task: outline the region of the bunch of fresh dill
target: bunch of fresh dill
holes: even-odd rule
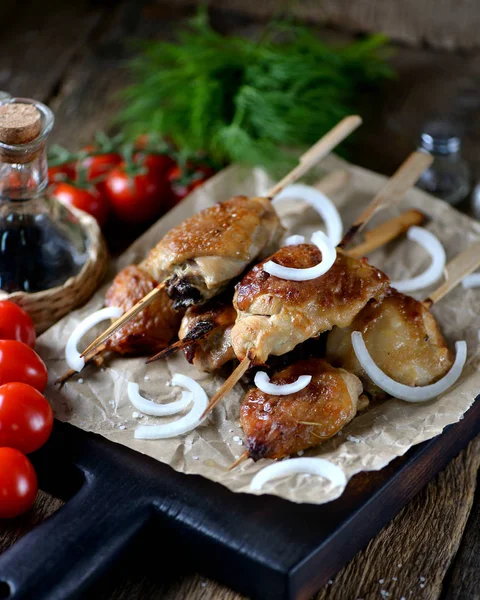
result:
[[[308,28],[283,22],[271,23],[258,41],[222,35],[212,29],[205,12],[201,12],[178,32],[175,43],[162,41],[143,42],[139,55],[128,64],[134,82],[124,92],[125,105],[119,117],[128,135],[154,132],[168,137],[185,153],[205,153],[217,164],[234,161],[271,167],[279,160],[285,147],[296,148],[312,144],[344,116],[354,111],[359,87],[391,76],[392,72],[385,60],[385,38],[378,35],[354,42],[344,47],[333,47],[323,42]]]

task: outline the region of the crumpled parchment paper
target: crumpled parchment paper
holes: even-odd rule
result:
[[[180,389],[167,386],[174,372],[181,372],[196,379],[211,397],[224,380],[221,376],[200,373],[180,354],[146,367],[144,358],[107,358],[103,369],[90,366],[72,380],[59,392],[51,383],[66,370],[64,351],[68,336],[81,319],[103,305],[105,285],[87,305],[67,316],[40,337],[37,348],[48,365],[50,380],[47,395],[58,418],[149,455],[184,473],[195,473],[221,483],[236,492],[250,492],[249,485],[253,475],[272,461],[247,461],[230,473],[227,468],[244,450],[238,410],[244,391],[239,384],[208,419],[194,431],[180,438],[149,441],[134,439],[134,430],[140,424],[164,422],[178,417],[134,417],[135,408],[129,402],[126,390],[128,380],[137,381],[144,395],[161,400],[179,398]],[[343,469],[348,479],[360,471],[379,470],[413,446],[438,434],[448,425],[461,420],[480,390],[479,356],[480,290],[464,290],[460,285],[437,304],[433,310],[450,345],[464,338],[468,344],[468,362],[459,381],[443,396],[423,404],[411,404],[393,399],[377,404],[355,418],[341,433],[317,448],[307,451],[305,455],[329,459]],[[236,194],[259,195],[267,190],[271,182],[264,173],[233,166],[218,174],[157,223],[128,249],[115,266],[116,270],[143,259],[153,245],[173,226],[186,217],[217,201],[222,201]],[[377,224],[411,207],[419,208],[431,218],[426,227],[439,237],[446,249],[448,260],[480,238],[480,225],[447,205],[414,188],[399,205],[380,210],[369,226]],[[315,181],[330,171],[348,171],[343,187],[330,196],[340,209],[345,229],[385,182],[385,178],[330,156],[310,178]],[[396,280],[414,275],[424,270],[429,261],[426,251],[404,238],[370,254],[370,261]],[[260,493],[274,494],[293,501],[321,504],[339,497],[343,490],[316,476],[295,475],[267,484]],[[288,233],[309,234],[322,226],[321,219],[308,207],[299,202],[279,205],[278,210],[289,229]],[[420,299],[428,296],[429,289],[415,295]],[[91,339],[102,330],[102,324],[91,333]]]

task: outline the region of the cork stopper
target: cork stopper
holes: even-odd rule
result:
[[[0,106],[0,142],[11,145],[25,144],[32,141],[39,135],[41,128],[41,114],[34,105],[21,103],[8,103]]]

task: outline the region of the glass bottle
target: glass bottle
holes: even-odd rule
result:
[[[68,208],[44,194],[48,184],[48,168],[46,152],[46,141],[54,123],[54,116],[48,107],[34,100],[8,97],[5,93],[0,100],[0,289],[8,293],[19,291],[35,292],[61,285],[69,278],[78,274],[88,258],[86,233],[76,217]],[[25,104],[30,115],[36,115],[38,128],[29,139],[9,138],[6,132],[14,130],[15,122],[11,123],[12,111],[25,110]],[[32,106],[39,112],[33,111]]]
[[[461,147],[461,141],[453,125],[447,121],[434,121],[427,124],[422,132],[419,150],[427,152],[434,157],[433,163],[422,175],[417,184],[420,188],[453,205],[458,203],[467,197],[470,189],[470,175],[468,166],[462,158],[460,153]]]

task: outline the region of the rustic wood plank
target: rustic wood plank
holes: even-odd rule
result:
[[[14,12],[15,18],[2,20],[0,27],[0,87],[13,95],[31,97],[43,101],[47,101],[73,56],[86,41],[98,24],[105,9],[100,5],[93,5],[87,0],[80,0],[72,3],[61,0],[54,0],[46,5],[36,0],[22,1],[21,16],[18,5]]]
[[[480,550],[480,489],[477,482],[477,491],[474,503],[461,544],[459,551],[452,568],[451,577],[444,587],[443,600],[480,600],[479,562]]]
[[[151,19],[148,11],[143,11],[141,4],[131,0],[126,0],[108,14],[108,25],[95,42],[84,48],[75,61],[70,65],[67,76],[63,80],[56,96],[50,104],[56,115],[57,125],[52,135],[52,140],[70,149],[76,149],[85,144],[90,143],[95,132],[99,130],[106,130],[112,126],[114,117],[121,105],[118,93],[128,82],[128,74],[125,68],[125,62],[132,54],[135,40],[149,38],[153,36],[166,38],[171,35],[173,23],[178,23],[179,12],[166,7],[158,14],[156,19]]]
[[[475,0],[424,0],[420,3],[416,0],[358,0],[298,0],[294,3],[289,0],[264,0],[260,2],[251,0],[210,0],[206,3],[213,7],[234,10],[259,18],[265,19],[282,14],[291,15],[317,23],[327,24],[353,32],[383,32],[395,40],[420,46],[426,43],[433,47],[453,49],[457,48],[470,49],[479,47],[478,29],[480,24],[480,14]],[[198,0],[173,0],[177,5],[190,6],[205,3]]]
[[[0,521],[2,525],[0,528],[0,554],[7,549],[18,539],[27,533],[39,523],[51,515],[63,505],[63,501],[48,494],[40,490],[32,510],[27,513],[9,521]]]

